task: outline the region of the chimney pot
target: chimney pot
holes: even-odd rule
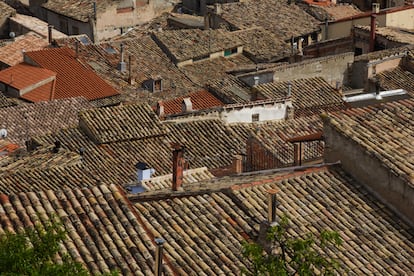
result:
[[[376,32],[376,14],[371,14],[371,21],[370,32],[369,51],[372,52],[375,50],[375,46]]]
[[[380,7],[380,3],[372,3],[372,13],[376,13],[375,14],[379,13]]]
[[[277,216],[276,211],[278,203],[277,202],[277,195],[279,192],[279,190],[277,189],[269,189],[268,191],[267,189],[268,199],[268,221],[270,224],[277,223]]]
[[[260,76],[259,78],[259,76],[255,76],[254,79],[254,83],[255,87],[257,85],[259,85]]]

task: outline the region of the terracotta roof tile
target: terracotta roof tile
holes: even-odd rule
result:
[[[101,108],[97,108],[83,111],[79,115],[80,124],[86,132],[91,135],[91,139],[100,144],[105,143],[146,138],[154,136],[165,136],[166,130],[160,122],[157,116],[149,106],[144,104],[132,104],[124,106]]]
[[[214,95],[222,101],[227,104],[244,103],[249,103],[252,98],[251,88],[246,84],[240,80],[236,76],[229,75],[224,78],[217,80],[213,80],[209,81],[206,85],[207,89]]]
[[[193,93],[186,96],[180,97],[173,100],[162,102],[164,109],[164,115],[182,113],[182,102],[184,98],[190,98],[191,100],[193,110],[201,110],[224,105],[220,100],[215,97],[210,93],[206,91],[202,90],[203,91]]]
[[[377,158],[394,173],[405,179],[410,183],[414,183],[414,149],[413,145],[414,129],[412,119],[414,115],[414,101],[411,99],[394,102],[386,103],[382,105],[362,108],[354,108],[341,112],[332,113],[326,120],[328,124],[333,126],[337,131],[353,140],[365,149],[367,153]]]
[[[0,108],[6,107],[10,107],[16,105],[17,103],[12,99],[7,97],[2,93],[0,91]]]
[[[13,16],[15,13],[16,15],[16,10],[10,6],[6,3],[4,2],[0,2],[0,18],[5,18]]]
[[[41,6],[54,12],[74,19],[83,22],[88,22],[90,18],[93,13],[93,0],[50,0]],[[96,2],[97,6],[97,12],[101,13],[105,11],[109,7],[114,4],[112,2],[118,3],[122,1],[118,0],[113,1],[107,0],[103,0],[105,1],[100,1]]]
[[[175,62],[179,62],[208,55],[214,53],[240,46],[244,43],[231,32],[226,32],[222,30],[211,30],[189,29],[181,29],[179,30],[170,30],[159,32],[155,32],[153,35],[154,39],[167,53],[173,60]]]
[[[403,89],[407,91],[414,98],[414,82],[413,84],[414,77],[414,73],[400,66],[392,70],[384,71],[376,75],[376,78],[379,82],[381,87],[385,90]]]
[[[83,96],[89,100],[91,100],[113,96],[119,94],[116,90],[98,76],[91,70],[83,65],[77,60],[73,51],[68,48],[52,48],[44,50],[24,53],[26,56],[43,68],[48,69],[57,73],[56,82],[55,99]]]
[[[1,48],[0,55],[0,62],[12,66],[17,64],[23,62],[23,55],[22,51],[34,51],[39,50],[44,48],[48,45],[48,41],[40,36],[34,33],[30,32],[28,34],[22,35],[17,37],[14,42],[7,45]]]
[[[56,76],[56,73],[50,70],[43,68],[41,68],[24,63],[21,63],[1,71],[0,72],[0,82],[1,82],[19,90],[21,90],[38,83],[50,79],[51,83]],[[46,98],[50,100],[50,97]]]
[[[153,243],[153,236],[146,232],[146,228],[142,223],[136,211],[115,185],[101,185],[88,189],[84,188],[64,189],[56,191],[40,191],[14,194],[4,197],[0,205],[0,210],[3,218],[8,222],[0,226],[1,232],[7,230],[17,232],[21,226],[31,227],[35,223],[41,223],[55,215],[62,223],[67,233],[67,237],[60,247],[60,254],[68,254],[77,261],[81,262],[92,274],[101,273],[107,273],[111,270],[117,269],[122,275],[150,275],[154,273],[154,261],[155,247]],[[172,270],[165,264],[163,270],[168,275],[172,275]]]
[[[289,82],[291,85],[291,94],[295,115],[295,116],[302,115],[317,114],[321,112],[321,110],[337,110],[345,107],[342,99],[342,95],[337,91],[327,82],[322,77],[314,77],[316,78],[301,79],[290,81],[277,82],[261,84],[254,86],[254,89],[266,98],[271,99],[281,99],[287,96]]]
[[[83,109],[90,108],[90,104],[83,98],[73,98],[71,99],[55,100],[47,102],[42,102],[34,104],[22,104],[17,106],[2,108],[0,110],[0,124],[1,128],[6,128],[8,132],[8,138],[12,142],[24,147],[26,141],[31,137],[35,135],[44,135],[57,130],[68,127],[78,125],[78,112]]]
[[[257,26],[262,27],[278,36],[281,41],[290,39],[292,36],[296,37],[318,31],[319,29],[319,22],[296,5],[294,4],[289,5],[284,1],[260,0],[247,0],[247,1],[223,4],[221,4],[221,12],[219,16],[238,29],[244,29]],[[279,23],[274,24],[275,20]],[[295,21],[295,25],[291,23]]]

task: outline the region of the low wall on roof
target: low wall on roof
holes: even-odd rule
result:
[[[366,150],[354,141],[338,132],[331,126],[324,123],[325,151],[324,162],[333,162],[340,161],[344,170],[350,174],[390,208],[406,219],[409,224],[414,225],[414,214],[412,211],[414,207],[414,188],[401,178],[396,175],[373,155],[368,154]],[[352,206],[353,209],[358,206]]]

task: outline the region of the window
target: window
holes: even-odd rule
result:
[[[256,114],[252,114],[252,122],[258,122],[259,120],[259,115],[257,112]]]
[[[156,80],[154,80],[154,89],[153,87],[154,92],[157,91],[161,91],[162,89],[162,80],[160,79]]]
[[[362,55],[363,51],[362,52],[362,48],[360,48],[356,47],[355,50],[355,56]]]
[[[225,57],[228,56],[232,55],[237,53],[237,48],[233,48],[231,49],[227,49],[224,51],[224,55]]]

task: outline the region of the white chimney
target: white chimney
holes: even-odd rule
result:
[[[258,76],[254,76],[254,83],[255,87],[256,85],[260,85],[259,84],[260,77]]]
[[[221,5],[217,3],[215,3],[214,6],[214,10],[215,14],[220,15],[221,13]]]
[[[150,179],[153,173],[154,175],[155,171],[152,167],[151,169],[147,163],[142,162],[138,162],[135,166],[137,170],[137,181],[140,182],[143,180]]]
[[[191,100],[191,98],[189,97],[185,98],[184,98],[182,102],[182,112],[189,112],[193,111],[193,106]]]
[[[126,70],[126,63],[124,61],[124,47],[123,43],[121,43],[120,48],[120,61],[118,65],[118,70],[122,72],[125,72]]]
[[[378,3],[372,3],[372,12],[376,14],[379,13],[380,8],[380,4]]]

